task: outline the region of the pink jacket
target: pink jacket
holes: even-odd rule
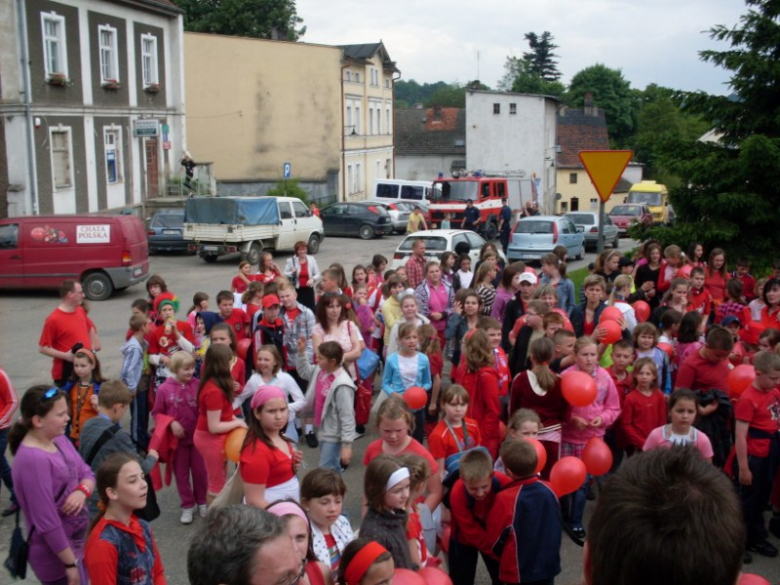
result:
[[[584,444],[592,437],[603,437],[607,429],[615,423],[621,412],[619,397],[616,387],[609,373],[603,368],[597,366],[594,372],[597,388],[597,399],[591,404],[584,407],[572,407],[569,412],[568,421],[563,424],[562,433],[562,441],[566,443],[579,444]],[[570,421],[573,415],[590,421],[597,417],[602,417],[601,427],[588,427],[582,430],[577,429]],[[574,371],[580,371],[576,365],[566,369],[562,374],[562,378],[566,376],[567,372]]]

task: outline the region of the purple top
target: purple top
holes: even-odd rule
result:
[[[491,310],[490,316],[497,319],[501,323],[503,322],[504,314],[506,309],[506,305],[514,298],[515,293],[500,286],[496,288],[496,295]]]
[[[185,436],[179,440],[179,444],[183,446],[192,445],[198,417],[198,379],[193,377],[187,384],[182,384],[173,377],[168,377],[158,388],[152,415],[163,414],[173,417],[184,428]]]
[[[89,521],[89,512],[86,504],[76,516],[66,516],[60,511],[70,494],[85,480],[95,480],[90,468],[82,459],[68,438],[63,435],[53,439],[58,451],[51,454],[41,449],[20,445],[14,460],[12,473],[16,496],[24,516],[28,531],[34,527],[29,550],[29,562],[37,578],[44,582],[55,581],[65,577],[65,569],[57,554],[70,546],[79,561],[83,559]],[[80,562],[79,566],[83,583],[86,577]]]

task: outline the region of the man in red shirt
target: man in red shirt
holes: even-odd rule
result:
[[[407,283],[410,288],[415,289],[424,279],[426,260],[425,254],[426,249],[424,240],[415,240],[412,247],[412,255],[406,263]]]
[[[246,312],[241,309],[234,309],[234,295],[229,291],[223,290],[218,293],[217,298],[217,303],[219,314],[223,321],[229,325],[234,332],[237,341],[250,337],[250,319]]]
[[[39,341],[39,352],[54,359],[51,374],[55,385],[61,387],[70,377],[73,371],[72,363],[76,351],[81,348],[93,349],[90,331],[95,327],[81,305],[84,299],[84,294],[80,283],[71,279],[63,281],[59,291],[62,302],[46,319]]]

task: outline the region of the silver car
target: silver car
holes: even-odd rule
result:
[[[407,226],[411,210],[410,206],[403,202],[397,202],[379,199],[370,199],[369,202],[375,205],[384,207],[390,216],[393,227],[394,233],[405,233]]]
[[[577,226],[577,230],[584,234],[586,247],[590,246],[594,248],[597,246],[599,231],[599,212],[569,212],[564,216]],[[604,247],[611,245],[614,248],[618,248],[620,234],[617,226],[613,224],[609,216],[605,215],[605,220],[603,228],[604,234]]]
[[[565,246],[567,250],[567,257],[581,259],[584,254],[584,236],[568,218],[559,216],[533,216],[520,219],[515,225],[507,251],[507,257],[510,262],[519,260],[523,261],[540,260],[543,256],[552,252],[558,246]]]

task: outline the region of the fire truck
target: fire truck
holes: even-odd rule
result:
[[[472,173],[465,176],[447,178],[440,175],[433,183],[433,188],[429,209],[431,223],[438,228],[447,213],[451,214],[450,224],[452,228],[462,228],[466,200],[471,200],[476,208],[480,210],[482,220],[477,228],[487,241],[495,239],[498,234],[498,218],[502,206],[501,199],[506,197],[513,212],[519,210],[525,201],[535,200],[532,193],[532,181],[514,178],[486,176],[479,173]]]

